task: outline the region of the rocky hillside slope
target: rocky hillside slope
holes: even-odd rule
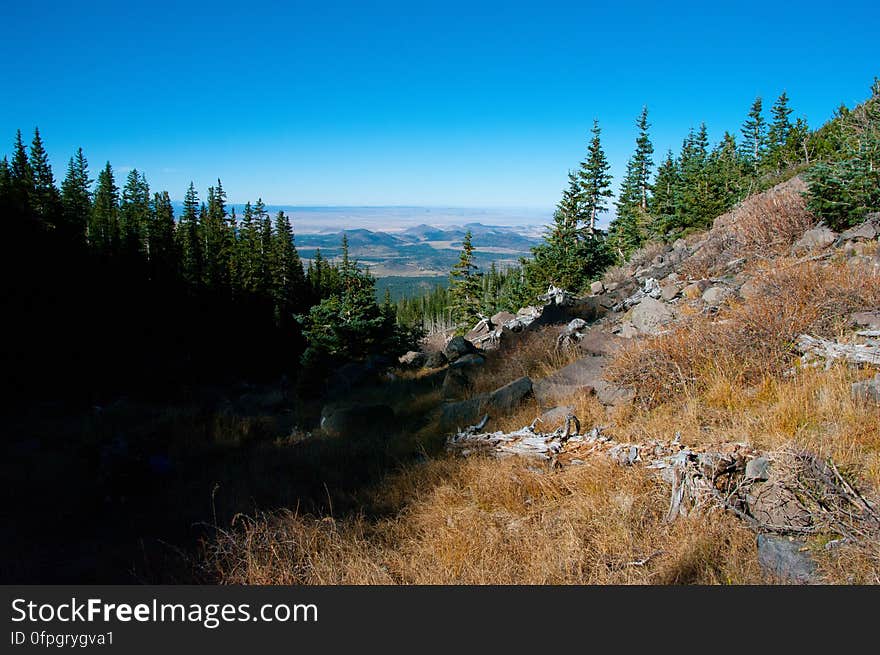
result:
[[[336,524],[332,538],[323,536],[320,517],[265,516],[219,542],[208,558],[227,581],[247,582],[880,582],[880,374],[880,216],[876,215],[841,235],[819,224],[803,205],[804,182],[796,177],[718,217],[709,231],[643,249],[626,265],[610,271],[582,297],[553,287],[533,306],[483,319],[467,335],[403,357],[397,370],[383,374],[367,396],[358,391],[324,408],[321,425],[331,434],[355,433],[365,424],[403,430],[398,409],[382,401],[381,387],[393,387],[405,406],[417,404],[424,419],[412,428],[414,439],[442,438],[447,452],[389,478],[368,502],[394,518],[372,522],[361,517]],[[312,539],[313,547],[279,545],[278,534]]]

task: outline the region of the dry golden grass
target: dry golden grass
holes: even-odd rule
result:
[[[705,234],[703,246],[680,265],[680,272],[690,279],[709,277],[720,272],[724,265],[737,257],[765,260],[769,257],[782,255],[808,229],[816,224],[817,218],[807,210],[804,195],[806,185],[800,177],[795,177],[765,192],[751,196],[729,212],[717,218],[711,230]]]
[[[774,582],[757,570],[754,534],[735,518],[715,511],[665,524],[669,488],[642,468],[621,468],[602,458],[556,472],[532,461],[439,458],[392,475],[371,491],[364,504],[372,519],[363,514],[338,520],[282,512],[239,521],[206,547],[205,565],[208,577],[225,583],[280,584],[443,584],[574,583],[741,584]],[[865,489],[880,487],[880,424],[875,407],[851,400],[848,386],[863,373],[839,367],[826,370],[807,369],[790,378],[769,379],[754,388],[720,378],[699,393],[681,396],[650,411],[621,407],[610,418],[590,396],[571,399],[586,425],[602,423],[609,434],[622,441],[669,440],[679,431],[683,443],[696,447],[741,440],[768,451],[795,445],[831,458]],[[821,548],[826,538],[813,543],[825,581],[836,583],[880,581],[880,551],[875,558],[859,549],[842,547],[831,553]],[[535,409],[527,407],[494,428],[511,429],[531,420]],[[654,554],[646,565],[632,564]]]
[[[288,512],[243,521],[232,533],[222,533],[209,550],[206,563],[222,582],[256,584],[416,584],[749,583],[762,581],[755,563],[753,536],[729,517],[717,513],[670,524],[663,523],[667,502],[655,479],[639,470],[621,470],[604,461],[555,473],[515,459],[501,461],[440,459],[392,477],[382,487],[382,503],[403,508],[391,518],[369,521],[361,517],[338,521],[297,516]],[[647,566],[635,563],[653,555]]]
[[[617,353],[608,370],[609,379],[621,385],[633,388],[644,405],[655,405],[680,393],[697,390],[717,379],[728,379],[737,383],[754,384],[769,376],[778,375],[793,364],[791,344],[799,334],[806,332],[819,336],[832,337],[839,334],[851,312],[880,305],[880,277],[876,269],[866,266],[851,266],[842,261],[828,265],[794,260],[778,260],[776,267],[755,273],[760,289],[759,295],[724,308],[717,318],[694,312],[671,331],[653,338],[635,341]]]
[[[806,201],[802,193],[806,187],[800,178],[794,178],[789,182],[775,189],[752,197],[742,204],[732,227],[740,247],[745,254],[766,257],[771,254],[780,254],[787,250],[803,233],[817,223],[817,218],[806,207]]]

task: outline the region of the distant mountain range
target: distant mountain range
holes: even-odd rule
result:
[[[325,258],[335,259],[341,255],[341,241],[344,234],[348,239],[350,255],[369,268],[376,277],[446,275],[459,256],[462,241],[467,231],[471,231],[477,265],[487,269],[493,262],[502,268],[518,262],[520,257],[528,255],[532,246],[538,243],[540,231],[534,227],[485,225],[480,223],[467,223],[462,225],[440,226],[420,224],[399,231],[389,232],[364,229],[348,229],[332,232],[296,234],[295,242],[302,259],[311,260],[319,248]]]

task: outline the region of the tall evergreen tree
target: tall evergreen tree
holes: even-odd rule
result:
[[[92,199],[91,189],[93,181],[89,176],[88,163],[80,147],[74,156],[70,158],[66,175],[62,183],[61,196],[63,222],[63,229],[66,238],[80,242],[84,241],[91,211]]]
[[[472,239],[472,232],[468,230],[463,239],[459,260],[453,267],[450,274],[451,315],[459,333],[463,333],[472,327],[479,319],[480,312],[481,284],[477,265],[474,261]]]
[[[199,199],[193,183],[191,181],[184,198],[182,215],[176,231],[178,246],[181,256],[181,273],[190,290],[194,290],[201,285],[204,258],[199,225]]]
[[[26,149],[22,140],[21,131],[17,130],[10,167],[11,179],[11,204],[13,209],[19,216],[31,218],[33,210],[33,197],[35,193],[33,171],[30,164]]]
[[[743,149],[743,157],[753,171],[761,165],[766,146],[767,130],[766,122],[763,116],[763,106],[761,97],[756,97],[750,109],[747,120],[743,124],[741,131],[744,138],[742,143]]]
[[[54,176],[38,128],[36,128],[30,150],[29,163],[33,178],[33,185],[32,208],[37,217],[53,226],[57,226],[61,220],[61,200],[59,191],[56,186]]]
[[[272,282],[273,298],[275,306],[276,320],[281,326],[289,323],[288,317],[292,317],[293,313],[303,309],[303,302],[305,298],[305,278],[301,260],[294,244],[294,237],[292,227],[289,219],[283,211],[279,211],[276,216],[275,221],[271,262],[272,266]]]
[[[109,160],[98,176],[97,184],[88,227],[88,238],[90,243],[97,252],[105,257],[117,254],[120,240],[119,223],[119,190],[116,184]]]
[[[622,181],[616,204],[618,214],[609,227],[609,243],[622,259],[642,245],[648,237],[649,229],[648,201],[651,189],[650,180],[651,175],[653,147],[648,134],[647,107],[644,107],[636,124],[639,132],[636,142],[636,150],[628,162],[625,175]]]
[[[146,230],[147,250],[149,258],[152,279],[163,283],[167,283],[177,278],[178,264],[180,256],[175,239],[175,222],[173,206],[167,190],[153,195],[150,219]]]
[[[652,216],[651,231],[653,236],[663,238],[673,230],[676,213],[676,191],[680,186],[678,164],[671,150],[669,150],[663,162],[659,167],[653,185],[653,192],[649,205],[649,210]]]
[[[150,189],[146,179],[137,169],[132,169],[129,173],[122,191],[119,213],[120,236],[122,249],[128,258],[134,259],[140,257],[145,259],[149,256],[146,234],[149,225],[152,221],[152,213]]]
[[[784,90],[771,108],[772,121],[769,128],[767,136],[768,147],[765,165],[768,170],[778,174],[788,162],[788,151],[789,135],[792,128],[789,118],[793,110],[788,105],[788,97]]]
[[[579,174],[582,208],[584,219],[591,231],[595,231],[597,215],[608,209],[606,200],[612,196],[611,186],[610,165],[602,148],[600,139],[601,131],[598,120],[595,120],[591,131],[592,137],[589,145],[587,158],[581,163]]]

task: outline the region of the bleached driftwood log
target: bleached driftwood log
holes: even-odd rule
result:
[[[797,347],[804,356],[805,362],[818,358],[831,362],[838,360],[852,364],[880,366],[880,346],[869,344],[844,344],[804,334],[798,336]]]
[[[514,432],[480,432],[488,422],[488,414],[480,423],[448,437],[448,448],[463,455],[482,453],[497,457],[522,456],[550,462],[552,468],[582,464],[591,457],[607,457],[620,466],[642,465],[672,486],[666,520],[670,522],[691,513],[720,509],[733,513],[756,531],[800,536],[821,533],[840,535],[846,541],[868,549],[873,557],[880,537],[880,512],[877,500],[870,500],[842,475],[832,461],[822,459],[811,453],[787,450],[763,454],[744,443],[727,443],[705,450],[683,446],[679,433],[670,442],[621,443],[604,434],[602,427],[595,427],[581,436],[579,420],[571,413],[563,425],[553,432],[543,433],[535,428],[540,419]],[[764,485],[762,505],[755,505],[755,485]],[[792,513],[790,503],[797,504]]]

